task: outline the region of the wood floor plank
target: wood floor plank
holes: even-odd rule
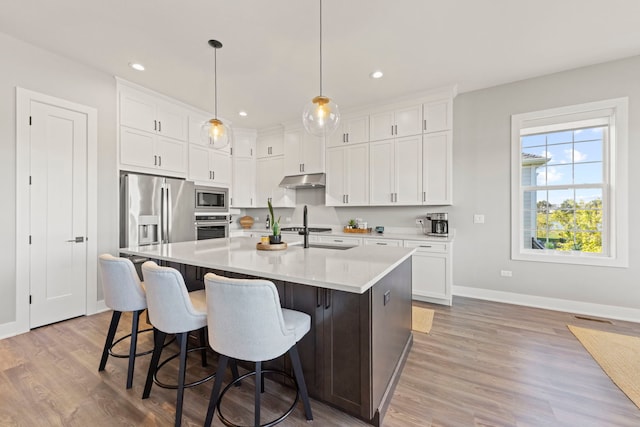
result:
[[[450,427],[489,426],[493,427],[584,426],[640,426],[640,411],[609,379],[567,328],[568,324],[630,335],[640,335],[638,324],[616,321],[601,323],[577,318],[572,314],[455,297],[453,308],[415,302],[436,311],[430,334],[415,333],[413,346],[383,423],[387,427]],[[127,359],[110,358],[103,373],[97,370],[111,314],[107,312],[88,317],[82,317],[36,329],[28,333],[0,341],[0,426],[52,426],[171,426],[174,422],[176,391],[154,386],[149,399],[140,399],[150,356],[137,358],[133,389],[126,390]],[[183,426],[202,426],[212,385],[210,382],[185,391]],[[224,407],[230,418],[240,421],[251,420],[253,392],[250,387],[242,387],[227,396]],[[363,426],[367,424],[313,400],[314,426]],[[289,391],[268,380],[263,410],[269,417],[285,406]],[[209,367],[203,368],[194,352],[189,358],[188,374],[192,379],[215,369],[216,357],[212,353]],[[281,426],[309,426],[300,403],[294,413]],[[118,337],[129,333],[131,315],[124,315],[118,329]],[[152,334],[141,334],[138,344],[143,348],[152,348]],[[178,364],[170,364],[164,374],[171,378]],[[124,353],[128,351],[126,340],[117,349]],[[166,351],[174,351],[178,348],[172,343]],[[213,426],[223,426],[216,417]]]

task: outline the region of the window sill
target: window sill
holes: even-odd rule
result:
[[[532,251],[521,252],[516,254],[512,254],[512,260],[517,261],[528,261],[550,263],[569,264],[593,266],[625,268],[629,268],[628,260],[601,255],[589,255],[585,253],[577,252],[565,252],[549,250],[530,250]]]

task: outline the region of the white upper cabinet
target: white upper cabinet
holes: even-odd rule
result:
[[[422,133],[422,104],[389,111],[375,113],[370,115],[370,140],[373,141],[406,136],[417,135]]]
[[[370,205],[422,205],[422,135],[414,136],[374,142],[370,144],[370,166],[369,170],[370,192]]]
[[[284,134],[284,150],[285,154],[284,171],[285,175],[294,175],[324,172],[324,147],[323,138],[317,137],[309,134],[302,129],[287,129]]]
[[[234,157],[245,158],[256,158],[256,140],[257,138],[256,131],[251,129],[234,129],[234,135],[233,150],[232,154]]]
[[[122,87],[120,91],[120,125],[125,126],[184,141],[187,141],[187,113],[186,109],[179,105],[173,104],[158,97],[127,87]]]
[[[147,132],[122,126],[120,130],[120,164],[125,165],[127,169],[138,168],[144,168],[153,173],[161,173],[174,176],[184,176],[186,171],[187,161],[187,148],[186,143],[170,138],[161,137],[157,135]]]
[[[326,166],[327,180],[325,193],[327,206],[344,206],[346,205],[357,206],[369,205],[369,144],[363,143],[340,147],[334,147],[327,150],[326,159]]]
[[[229,154],[224,151],[191,144],[189,148],[189,179],[201,184],[210,185],[214,184],[228,187],[231,183],[231,158]]]
[[[453,116],[452,99],[444,99],[442,100],[436,101],[423,104],[423,132],[426,133],[438,132],[452,129]]]
[[[359,116],[341,118],[341,124],[336,131],[327,138],[327,147],[331,147],[340,146],[346,144],[356,144],[370,141],[369,140],[369,115],[361,115]]]
[[[262,158],[280,156],[284,154],[284,133],[283,128],[279,127],[264,132],[260,132],[257,136],[257,158]]]
[[[452,198],[452,135],[451,131],[436,132],[423,135],[423,157],[422,161],[423,165],[422,185],[423,193],[423,204],[430,205],[450,205],[453,203]]]
[[[256,197],[256,163],[255,159],[244,157],[237,157],[233,155],[233,175],[231,191],[231,206],[235,208],[241,208],[256,207],[257,200]]]

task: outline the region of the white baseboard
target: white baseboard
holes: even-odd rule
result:
[[[98,300],[96,304],[96,309],[94,313],[90,313],[93,314],[97,314],[106,311],[110,310],[105,304],[104,300]]]
[[[599,317],[640,323],[640,309],[599,304],[537,296],[507,292],[453,285],[453,295],[458,296],[500,302],[533,307]]]
[[[29,331],[27,330],[21,330],[19,327],[18,322],[12,321],[4,324],[0,324],[0,340],[3,339],[18,335],[24,333]]]

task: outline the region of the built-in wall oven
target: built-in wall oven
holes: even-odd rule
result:
[[[195,186],[195,211],[205,213],[216,213],[221,212],[228,213],[229,207],[228,189],[226,188],[209,187],[201,186]]]
[[[200,240],[220,238],[225,238],[229,236],[229,215],[218,215],[210,213],[196,213],[195,227],[196,239]]]

